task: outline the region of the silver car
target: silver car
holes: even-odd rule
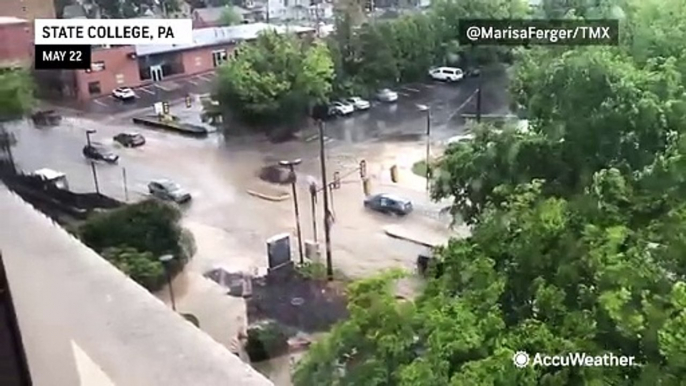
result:
[[[380,101],[389,103],[396,102],[398,99],[398,94],[394,91],[391,90],[387,88],[386,88],[379,90],[376,95],[376,98]]]
[[[185,203],[191,200],[191,195],[177,184],[169,180],[156,180],[148,183],[148,189],[151,195],[161,199],[173,201],[180,204]]]

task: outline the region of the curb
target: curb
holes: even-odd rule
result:
[[[390,237],[407,241],[419,245],[429,248],[434,248],[438,246],[438,244],[435,245],[430,243],[419,240],[415,238],[408,237],[387,229],[384,229],[385,234],[389,236]]]
[[[246,190],[247,193],[252,196],[263,199],[268,201],[277,202],[283,201],[290,198],[291,195],[287,193],[282,193],[282,194],[278,196],[274,196],[262,193],[252,190]]]

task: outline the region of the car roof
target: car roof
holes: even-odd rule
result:
[[[411,201],[410,200],[396,195],[385,193],[381,193],[376,195],[376,197],[381,198],[385,198],[394,201],[402,203],[408,203]]]

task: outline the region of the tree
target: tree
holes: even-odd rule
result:
[[[158,9],[166,13],[175,12],[180,9],[179,0],[162,0],[158,1],[154,0],[87,0],[92,4],[96,6],[103,18],[107,18],[116,19],[138,17],[143,16],[146,9]]]
[[[146,200],[108,212],[92,215],[78,230],[79,235],[86,245],[99,252],[111,247],[130,247],[142,253],[148,252],[157,257],[167,254],[171,254],[184,260],[190,256],[185,255],[182,243],[183,231],[179,225],[180,215],[179,210],[171,205],[155,200]]]
[[[34,85],[30,76],[27,72],[20,70],[0,70],[0,121],[5,120],[9,120],[19,118],[29,111],[33,105],[34,101],[33,95],[34,89]]]
[[[241,24],[243,20],[242,16],[232,7],[228,6],[222,11],[220,18],[220,24],[223,26],[230,26],[234,25]]]
[[[433,193],[435,198],[455,197],[454,213],[462,215],[467,222],[473,222],[477,213],[489,203],[499,203],[511,187],[537,178],[545,180],[542,193],[565,197],[581,192],[591,181],[595,172],[601,169],[615,167],[627,174],[651,164],[657,155],[666,149],[668,134],[682,126],[684,105],[680,100],[682,87],[673,60],[645,68],[639,67],[621,53],[603,48],[584,48],[553,55],[546,50],[529,52],[519,58],[511,94],[516,104],[529,115],[530,133],[526,135],[509,131],[502,133],[487,130],[471,143],[457,145],[448,151],[438,167],[442,170]]]
[[[686,146],[682,81],[677,53],[665,49],[666,56],[649,60],[632,55],[628,45],[617,48],[533,49],[518,57],[512,99],[530,120],[529,131],[512,127],[476,126],[474,141],[452,145],[439,162],[441,173],[433,184],[434,196],[455,198],[454,212],[465,216],[472,227],[470,238],[452,241],[435,251],[444,268],[438,278],[430,278],[420,296],[410,305],[397,301],[376,286],[351,294],[351,317],[314,348],[296,372],[295,384],[376,385],[679,385],[686,374],[683,331],[686,326],[686,200]],[[591,355],[615,354],[634,357],[637,367],[595,367],[529,366],[518,370],[513,364],[513,354],[520,351],[553,355],[581,352]],[[641,30],[636,28],[628,41],[636,42]],[[413,310],[406,313],[396,312],[400,306]]]
[[[165,282],[165,273],[164,268],[158,257],[149,252],[138,252],[135,248],[127,247],[113,247],[104,249],[102,256],[130,278],[142,286],[150,291],[155,291],[161,288]]]
[[[331,80],[333,76],[333,64],[327,47],[320,43],[310,43],[295,36],[273,32],[260,34],[256,41],[241,45],[238,49],[238,57],[220,68],[218,87],[216,91],[216,100],[227,106],[235,106],[235,112],[244,120],[260,123],[272,122],[296,122],[314,105],[326,101],[331,90]]]

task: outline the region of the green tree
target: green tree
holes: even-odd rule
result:
[[[80,227],[78,233],[83,242],[96,251],[100,252],[110,247],[129,247],[143,253],[150,252],[154,256],[158,257],[165,254],[171,254],[184,260],[190,257],[184,254],[185,249],[181,242],[183,238],[183,229],[179,226],[180,214],[178,209],[171,205],[157,200],[147,200],[120,208],[112,211],[93,215]]]
[[[243,20],[242,16],[231,6],[227,6],[222,12],[220,18],[220,24],[223,26],[231,26],[241,24]]]
[[[4,70],[0,69],[0,121],[5,120],[9,120],[18,118],[26,114],[32,108],[34,101],[33,93],[34,91],[34,85],[30,76],[27,72],[20,70]]]
[[[106,248],[102,253],[103,257],[125,274],[142,286],[150,291],[155,291],[161,288],[165,282],[165,272],[162,263],[158,260],[158,256],[153,255],[151,252],[138,252],[135,248],[127,247],[114,247]]]
[[[233,106],[240,118],[253,122],[296,122],[315,104],[325,102],[331,90],[331,80],[333,76],[333,64],[327,46],[321,43],[310,43],[295,36],[273,32],[260,34],[256,41],[238,47],[238,57],[230,61],[219,70],[219,80],[215,98],[224,106]]]

